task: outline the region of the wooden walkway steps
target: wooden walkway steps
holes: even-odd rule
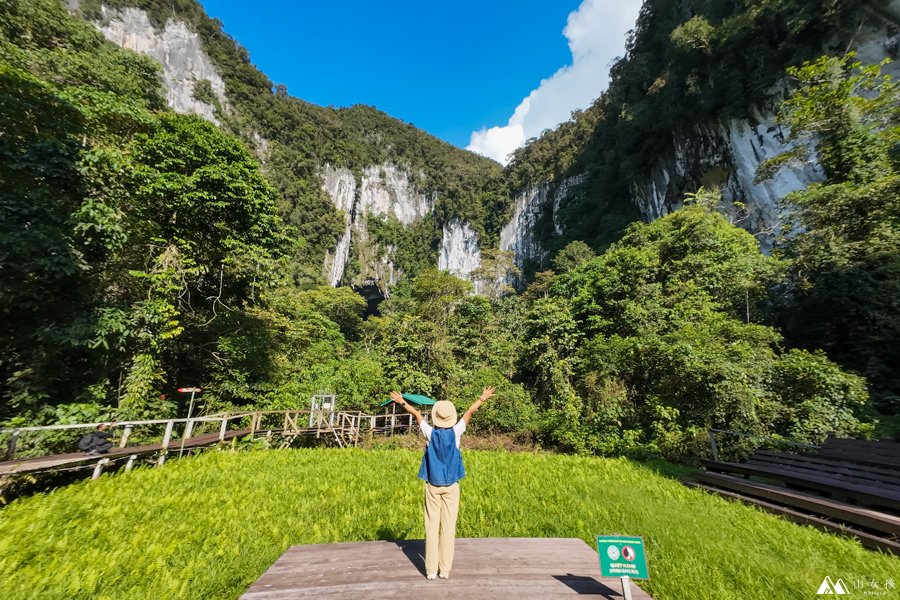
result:
[[[449,580],[427,581],[424,575],[424,540],[357,542],[295,546],[289,549],[241,596],[241,600],[283,600],[299,598],[375,598],[421,599],[455,597],[481,600],[517,598],[574,598],[585,595],[611,600],[623,598],[620,580],[616,578],[601,578],[597,551],[578,538],[463,538],[456,540],[454,565]],[[650,596],[631,582],[631,592],[633,600],[653,600]]]
[[[900,554],[900,443],[847,440],[831,437],[813,452],[797,454],[759,450],[743,463],[706,461],[706,471],[698,474],[689,485],[752,504],[790,519],[842,534],[855,536],[867,547]]]
[[[900,555],[900,545],[896,540],[896,533],[900,520],[895,516],[775,486],[722,474],[708,472],[697,475],[697,481],[687,482],[687,485],[746,503],[754,505],[798,523],[810,525],[826,531],[858,538],[863,546],[875,550],[881,550]],[[869,531],[881,532],[878,536]]]

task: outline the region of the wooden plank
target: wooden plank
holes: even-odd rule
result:
[[[242,600],[267,600],[322,597],[397,598],[424,599],[454,597],[475,597],[481,600],[497,598],[572,598],[584,595],[615,600],[622,598],[619,578],[600,578],[598,553],[581,540],[565,538],[457,538],[453,568],[449,580],[427,581],[424,576],[424,540],[360,542],[295,546],[287,550],[242,596]],[[630,588],[633,600],[652,600],[649,595],[632,582]]]
[[[806,467],[761,460],[751,459],[744,463],[724,463],[704,462],[709,470],[728,472],[728,471],[768,477],[769,479],[782,480],[789,476],[801,479],[806,479],[830,486],[826,491],[851,490],[867,491],[858,488],[865,488],[871,493],[883,492],[886,497],[896,497],[900,500],[900,485],[894,485],[883,482],[841,473],[824,472],[815,468]]]
[[[819,448],[819,455],[835,457],[871,465],[878,465],[895,468],[900,468],[900,443],[888,441],[876,441],[848,439],[840,439],[830,436]]]
[[[852,461],[845,461],[835,457],[822,456],[817,454],[802,454],[800,455],[760,450],[754,454],[754,458],[759,457],[768,457],[774,460],[793,462],[797,464],[822,465],[828,467],[836,466],[851,469],[857,470],[862,473],[870,474],[876,476],[882,477],[887,481],[893,480],[900,481],[900,470],[884,467],[861,465]]]
[[[892,535],[900,535],[900,518],[889,514],[855,506],[771,485],[717,473],[704,472],[697,475],[697,479],[703,483],[725,488],[729,490],[802,509],[811,512],[838,519],[859,526],[866,527]]]
[[[900,458],[900,442],[885,440],[862,440],[850,438],[837,438],[833,436],[829,436],[821,446],[823,448],[833,448],[837,449],[848,448],[859,448],[887,453]]]
[[[850,495],[864,503],[896,509],[900,509],[900,493],[847,482],[836,481],[832,478],[818,476],[814,474],[775,468],[761,468],[746,464],[706,462],[707,468],[711,470],[738,473],[763,477],[827,492],[832,493],[836,492]]]
[[[77,465],[97,460],[98,456],[92,456],[82,452],[64,454],[0,462],[0,475],[8,475],[20,473],[30,473]],[[146,445],[112,449],[107,453],[100,456],[108,458],[118,458],[123,456],[152,454],[162,450],[162,444]],[[184,447],[189,449],[219,443],[219,433],[213,433],[194,437],[185,441]],[[249,434],[249,429],[240,431],[227,431],[223,440],[227,440]]]
[[[900,477],[895,474],[878,472],[884,470],[872,467],[856,465],[828,459],[776,457],[766,455],[758,452],[751,457],[746,464],[772,465],[778,467],[803,469],[823,474],[831,474],[860,480],[861,483],[870,482],[874,485],[882,485],[895,487],[900,491]]]
[[[881,456],[875,453],[871,453],[864,450],[856,451],[821,449],[817,453],[822,456],[833,457],[838,459],[866,465],[889,468],[900,468],[900,459],[889,457]]]
[[[685,485],[699,489],[761,508],[771,513],[779,515],[801,524],[811,525],[822,530],[842,535],[856,537],[865,548],[884,551],[900,556],[900,545],[895,541],[880,537],[846,526],[781,506],[733,492],[722,490],[696,482],[685,482]]]
[[[794,473],[803,476],[809,475],[829,480],[834,486],[843,487],[850,485],[863,486],[882,491],[886,494],[897,494],[900,498],[900,484],[895,484],[860,474],[843,472],[839,472],[833,469],[829,470],[824,470],[820,468],[801,465],[788,464],[775,461],[758,460],[750,458],[744,465],[756,467],[767,470],[774,469],[784,472]]]

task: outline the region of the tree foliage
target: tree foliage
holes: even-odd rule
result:
[[[792,262],[789,295],[781,301],[782,318],[788,337],[799,346],[825,349],[832,358],[866,375],[879,408],[893,414],[900,406],[900,380],[893,365],[900,361],[895,341],[900,333],[897,299],[900,295],[900,176],[896,149],[900,136],[900,88],[875,65],[864,67],[850,55],[840,58],[824,57],[788,71],[799,85],[778,113],[781,122],[789,127],[797,148],[762,166],[759,177],[765,178],[786,161],[802,160],[815,151],[825,171],[827,180],[785,198],[791,217],[778,249]]]
[[[304,408],[315,391],[336,391],[340,408],[375,412],[393,388],[449,399],[463,409],[488,384],[499,392],[472,426],[486,432],[528,431],[547,446],[574,452],[661,454],[674,459],[697,456],[708,426],[819,441],[828,433],[867,435],[865,381],[830,361],[859,365],[883,404],[896,382],[897,262],[896,88],[875,70],[826,59],[790,72],[801,84],[781,113],[796,142],[795,160],[817,143],[829,180],[791,198],[798,227],[776,258],[763,255],[755,239],[714,211],[719,198],[701,189],[685,199],[688,206],[650,224],[632,224],[638,212],[627,200],[627,184],[664,146],[672,129],[758,96],[813,37],[835,30],[849,16],[849,2],[833,2],[820,11],[799,0],[742,4],[648,1],[607,95],[558,129],[525,145],[501,178],[498,165],[450,147],[370,107],[321,108],[290,96],[251,66],[248,55],[190,0],[141,0],[154,22],[183,17],[194,27],[226,81],[226,99],[217,98],[210,83],[197,82],[195,97],[215,105],[222,127],[164,110],[158,67],[142,56],[116,48],[53,0],[21,0],[0,6],[0,389],[0,420],[16,424],[118,416],[131,419],[184,413],[175,389],[185,385],[204,387],[201,410],[213,412],[241,407]],[[389,252],[401,276],[377,315],[366,315],[366,301],[351,289],[321,286],[321,260],[345,224],[320,186],[323,165],[349,168],[358,178],[365,168],[395,163],[434,201],[434,213],[406,227],[394,218],[367,217],[346,276],[368,277],[375,258]],[[506,284],[520,275],[509,252],[493,250],[515,194],[540,182],[552,193],[566,186],[568,200],[557,215],[541,215],[537,231],[556,236],[547,245],[554,269],[539,271],[521,296]],[[465,219],[478,234],[483,258],[470,283],[434,267],[443,225],[451,219]],[[781,313],[788,341],[770,324],[772,291],[789,298]],[[81,13],[100,18],[99,2],[84,0]],[[130,0],[109,0],[108,7],[131,5]]]

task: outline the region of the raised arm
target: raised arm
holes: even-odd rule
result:
[[[423,417],[421,413],[410,405],[402,396],[399,392],[393,390],[390,394],[391,399],[402,407],[416,418],[420,427],[423,421]]]
[[[483,389],[481,396],[471,405],[462,418],[468,427],[471,417],[481,406],[489,398],[494,395],[495,389],[494,387],[488,387]]]

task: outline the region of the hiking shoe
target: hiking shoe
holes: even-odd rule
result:
[[[426,577],[427,580],[435,580],[437,576],[434,574],[428,574]]]
[[[444,580],[449,579],[449,573],[440,573],[439,576],[439,578],[444,579]]]

